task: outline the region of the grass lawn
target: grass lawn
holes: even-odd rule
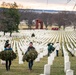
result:
[[[47,57],[44,57],[43,60],[42,58],[40,62],[34,62],[33,70],[30,72],[28,69],[28,63],[26,62],[23,64],[18,64],[18,58],[12,62],[11,69],[10,71],[6,71],[5,66],[6,65],[1,65],[0,63],[0,75],[38,75],[42,73],[43,73],[44,63],[45,65],[47,63],[46,59],[47,61]]]
[[[64,57],[62,55],[61,51],[59,51],[59,56],[57,58],[56,56],[53,64],[51,67],[51,74],[49,75],[65,75],[64,70]]]
[[[26,62],[23,64],[18,64],[18,58],[12,62],[11,69],[10,71],[6,71],[5,66],[6,65],[1,65],[0,63],[0,75],[38,75],[43,74],[44,70],[44,65],[47,64],[47,56],[43,58],[42,58],[40,62],[34,62],[33,70],[30,72],[28,69],[28,63]],[[64,70],[64,57],[62,57],[61,52],[60,50],[59,55],[59,57],[55,57],[55,59],[53,65],[51,67],[51,74],[49,75],[65,75]],[[76,59],[75,61],[76,57],[74,57],[70,56],[71,65],[71,69],[74,70],[74,75],[76,75]]]
[[[72,57],[71,55],[70,59],[71,65],[71,69],[74,70],[74,75],[76,75],[76,57]]]

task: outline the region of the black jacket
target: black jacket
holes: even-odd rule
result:
[[[25,54],[29,51],[33,49],[35,49],[32,45],[32,47],[29,46]]]

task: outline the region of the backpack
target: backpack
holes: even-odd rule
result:
[[[52,46],[52,51],[56,50],[54,49],[56,48]]]

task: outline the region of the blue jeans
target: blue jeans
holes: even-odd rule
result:
[[[32,70],[33,62],[33,60],[30,60],[28,63],[29,69]]]
[[[58,50],[56,50],[56,56],[58,56]]]

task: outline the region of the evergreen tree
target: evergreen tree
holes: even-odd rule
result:
[[[11,3],[10,8],[7,8],[3,9],[3,16],[4,16],[2,20],[2,24],[4,27],[3,32],[4,30],[4,34],[6,32],[10,32],[10,37],[13,31],[15,31],[17,32],[18,31],[18,27],[20,20],[20,18],[19,13],[17,7],[17,5],[14,1],[14,4],[12,4]]]

